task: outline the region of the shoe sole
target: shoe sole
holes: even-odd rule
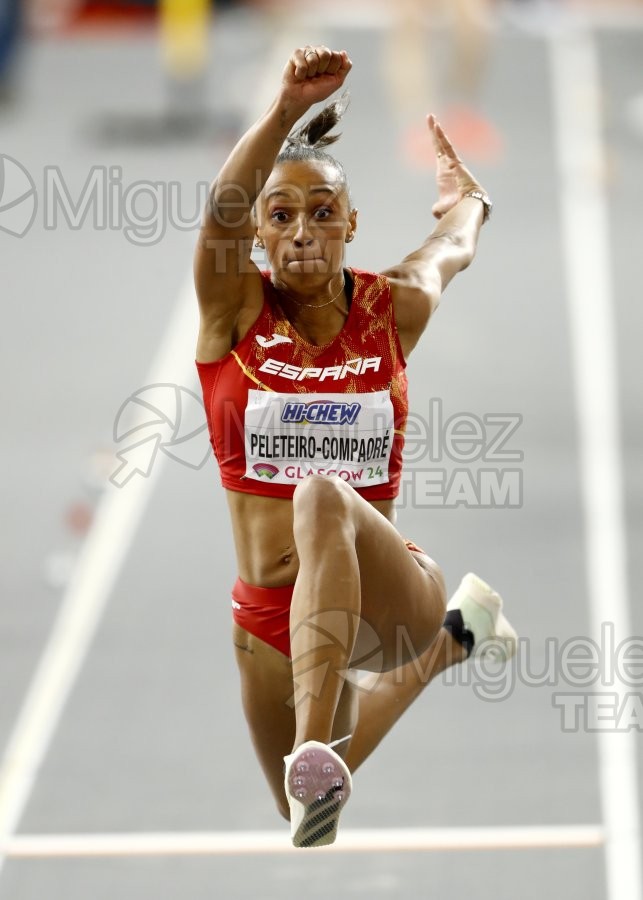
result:
[[[285,788],[291,811],[291,822],[299,820],[291,835],[293,846],[300,848],[309,848],[331,844],[335,841],[340,814],[350,795],[352,786],[350,772],[341,758],[324,744],[310,741],[300,747],[287,761]]]

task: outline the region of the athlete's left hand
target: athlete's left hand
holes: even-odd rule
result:
[[[432,208],[433,215],[439,219],[459,202],[470,190],[483,190],[472,174],[465,166],[458,156],[454,148],[440,125],[431,113],[427,118],[427,123],[432,137],[436,160],[436,179],[438,190],[438,199]]]

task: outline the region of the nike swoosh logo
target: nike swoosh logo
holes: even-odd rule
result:
[[[272,340],[260,335],[256,335],[256,340],[259,345],[265,348],[270,348],[282,343],[293,343],[292,339],[286,336],[280,335],[273,333]]]

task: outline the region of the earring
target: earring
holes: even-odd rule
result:
[[[255,247],[261,249],[265,249],[265,245],[262,239],[261,238],[257,238],[255,242]]]
[[[349,243],[353,241],[354,235],[352,232],[350,235],[349,234],[345,240],[346,243]]]

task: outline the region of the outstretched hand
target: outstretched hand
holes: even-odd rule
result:
[[[480,190],[480,185],[460,159],[444,131],[432,114],[427,116],[428,127],[432,137],[436,160],[436,179],[438,190],[438,199],[432,208],[433,215],[437,218],[441,218],[465,196],[471,190]]]
[[[282,78],[282,95],[292,102],[305,108],[325,100],[341,87],[352,67],[352,63],[346,51],[333,51],[324,46],[307,46],[295,50],[285,67]]]

